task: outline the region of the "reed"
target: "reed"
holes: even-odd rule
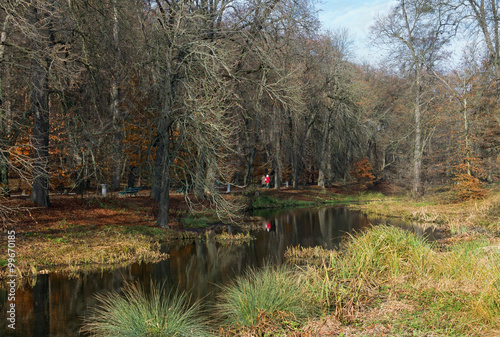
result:
[[[153,336],[157,337],[184,336],[210,336],[210,331],[206,322],[201,318],[199,302],[189,305],[189,299],[185,293],[166,293],[164,286],[151,285],[151,290],[148,294],[144,288],[135,284],[126,284],[122,295],[115,292],[109,294],[96,296],[99,302],[97,306],[91,309],[91,313],[86,317],[82,331],[93,336]]]

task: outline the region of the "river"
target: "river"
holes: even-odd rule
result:
[[[171,257],[158,263],[135,263],[112,271],[92,272],[83,272],[70,276],[58,274],[39,275],[34,281],[18,285],[15,295],[15,330],[8,328],[7,285],[3,284],[0,289],[0,335],[25,337],[36,336],[78,336],[82,321],[89,308],[97,304],[95,295],[113,291],[120,291],[126,282],[137,282],[149,285],[152,281],[165,284],[168,289],[173,288],[189,292],[193,299],[214,300],[220,286],[231,281],[250,267],[260,267],[270,263],[282,263],[284,254],[288,247],[299,245],[303,247],[321,246],[328,249],[336,249],[345,235],[381,223],[396,225],[433,239],[434,234],[432,226],[413,225],[399,221],[369,218],[360,212],[341,207],[258,211],[253,214],[263,217],[262,230],[254,232],[255,239],[249,243],[236,245],[225,245],[217,243],[213,240],[196,240],[174,248],[164,248]]]

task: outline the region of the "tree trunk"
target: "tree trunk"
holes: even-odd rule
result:
[[[49,152],[48,148],[49,142],[49,120],[48,97],[48,70],[41,65],[35,59],[34,64],[33,92],[32,93],[31,106],[33,118],[32,143],[33,145],[33,181],[31,199],[34,203],[47,207],[50,205],[49,198],[49,178],[47,169]]]
[[[161,180],[162,168],[161,166],[163,161],[162,157],[164,153],[163,148],[163,142],[161,139],[161,135],[158,135],[157,142],[158,142],[155,155],[154,170],[153,175],[153,179],[151,191],[151,198],[158,202],[160,201],[161,189]]]
[[[5,48],[4,44],[7,38],[7,27],[9,16],[8,11],[5,16],[0,37],[0,139],[7,139],[7,137],[10,133],[9,124],[5,122],[8,120],[9,116],[8,109],[9,111],[9,104],[6,104],[3,89],[3,80],[4,76],[3,69]],[[8,169],[9,153],[0,148],[0,195],[10,196],[8,173]]]
[[[275,171],[274,180],[274,186],[276,190],[280,190],[281,184],[281,159],[280,161],[281,153],[281,148],[280,129],[279,125],[276,125],[278,120],[277,116],[279,112],[275,108],[275,125],[274,138],[275,146],[274,167]]]
[[[254,146],[253,145],[250,151],[246,156],[245,170],[244,185],[248,186],[252,183],[254,170],[255,166],[255,160],[256,150]]]
[[[324,170],[323,165],[320,165],[318,176],[318,186],[325,188],[326,181],[325,174]]]
[[[33,180],[31,198],[33,202],[45,207],[50,207],[49,194],[49,177],[48,170],[49,148],[49,133],[50,129],[49,118],[49,69],[51,62],[48,56],[38,56],[38,58],[34,58],[32,67],[33,75],[33,84],[30,108],[33,120],[32,135],[33,159]],[[47,12],[43,14],[36,7],[32,7],[32,23],[36,26],[44,26],[39,28],[40,40],[34,42],[34,49],[40,51],[43,55],[46,48],[51,49],[54,43],[55,38],[52,30],[51,13]],[[49,40],[48,45],[45,44],[44,40]],[[48,5],[53,9],[53,2]]]
[[[155,185],[153,191],[153,197],[159,204],[157,219],[157,225],[162,228],[168,228],[169,214],[168,216],[169,206],[170,173],[169,148],[169,137],[167,121],[164,121],[165,125],[161,128],[160,143],[157,149],[155,171]]]
[[[0,151],[0,196],[10,196],[9,182],[8,177],[8,152],[6,152]]]
[[[318,158],[318,165],[319,169],[318,180],[318,186],[325,188],[326,180],[326,163],[328,158],[327,153],[328,142],[329,136],[329,126],[332,113],[330,111],[327,121],[323,126],[322,141],[320,145],[320,152]]]
[[[111,188],[116,191],[120,189],[120,185],[122,169],[123,135],[121,128],[122,118],[119,104],[120,100],[118,82],[119,62],[121,55],[120,56],[119,39],[119,30],[118,11],[116,5],[116,0],[112,0],[113,8],[113,47],[115,64],[111,80],[111,111],[113,118],[113,151],[112,184]]]
[[[421,98],[421,70],[420,66],[417,66],[416,75],[416,82],[417,92],[416,94],[414,112],[415,116],[415,134],[414,147],[413,170],[413,182],[412,191],[413,197],[417,197],[421,195],[422,188],[421,181],[422,152],[421,135],[421,112],[420,108]]]
[[[131,166],[133,165],[129,166],[129,173],[127,186],[130,188],[135,186],[135,182],[137,174],[138,168],[135,166]]]
[[[194,193],[196,197],[201,200],[204,199],[205,184],[206,168],[207,168],[205,151],[203,148],[199,148],[198,159],[195,170]]]
[[[293,166],[293,187],[294,189],[298,189],[298,185],[299,169],[300,171],[299,164],[299,154],[294,154],[293,157],[292,168]]]

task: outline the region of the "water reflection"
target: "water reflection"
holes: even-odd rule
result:
[[[16,290],[16,331],[8,330],[6,317],[7,291],[4,284],[0,290],[0,336],[78,336],[82,320],[89,307],[96,305],[95,294],[121,290],[126,282],[138,282],[148,286],[151,281],[159,283],[165,282],[167,289],[172,288],[190,292],[194,299],[213,300],[221,284],[225,284],[244,272],[250,266],[260,267],[269,263],[281,263],[287,247],[300,245],[304,247],[321,246],[328,249],[336,249],[345,234],[361,230],[371,224],[368,218],[361,213],[341,208],[324,208],[281,211],[264,211],[254,215],[263,216],[262,231],[254,233],[257,239],[245,245],[221,245],[211,239],[192,242],[180,247],[168,249],[171,258],[156,264],[138,263],[109,272],[93,273],[83,273],[71,278],[58,274],[40,275],[33,287],[27,284]],[[371,222],[376,224],[387,221],[373,218]],[[422,227],[419,231],[425,234],[428,229]]]

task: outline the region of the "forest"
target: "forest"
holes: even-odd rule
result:
[[[315,0],[3,0],[0,4],[0,184],[2,199],[15,194],[29,194],[32,202],[43,207],[51,206],[50,193],[82,193],[85,189],[99,192],[103,183],[112,192],[135,186],[150,190],[150,197],[157,202],[156,225],[169,227],[169,191],[188,190],[193,200],[209,200],[215,204],[221,218],[229,218],[238,209],[221,196],[221,187],[261,185],[261,176],[270,174],[272,188],[358,184],[367,188],[378,182],[396,183],[416,199],[435,186],[454,186],[457,200],[483,197],[485,184],[497,183],[500,177],[500,78],[499,3],[495,0],[400,0],[371,27],[372,42],[386,55],[380,64],[355,63],[350,31],[346,30],[325,31],[320,24]],[[2,219],[8,217],[9,207],[0,205]]]

